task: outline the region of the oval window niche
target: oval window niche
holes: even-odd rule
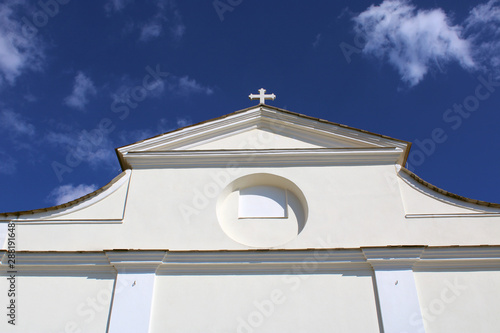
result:
[[[264,173],[246,175],[237,179],[228,185],[222,192],[217,201],[217,214],[220,225],[226,234],[234,240],[242,244],[253,247],[275,247],[287,243],[296,237],[303,229],[307,220],[308,211],[306,199],[299,187],[289,180],[280,176]]]

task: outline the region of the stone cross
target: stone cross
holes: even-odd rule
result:
[[[275,94],[265,94],[266,90],[264,88],[260,88],[262,89],[259,89],[259,94],[250,94],[249,97],[252,100],[256,99],[260,99],[260,104],[265,104],[265,100],[267,99],[269,100],[273,100],[277,97],[276,96]]]

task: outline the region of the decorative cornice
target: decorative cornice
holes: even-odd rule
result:
[[[365,258],[360,249],[310,249],[308,250],[280,250],[258,251],[216,251],[203,252],[181,251],[169,251],[164,259],[164,263],[261,263],[289,262],[294,263],[305,261],[330,262],[364,262]]]
[[[411,269],[414,263],[419,260],[424,250],[424,247],[388,247],[386,248],[363,248],[362,250],[367,261],[375,270],[382,269]]]
[[[28,252],[16,252],[16,265],[26,265],[30,266],[37,265],[45,265],[49,266],[54,265],[65,265],[69,266],[74,265],[74,266],[79,265],[89,266],[94,265],[110,265],[108,260],[103,252],[76,253],[60,252],[38,252],[34,253]],[[7,256],[7,252],[5,252],[2,257],[2,264],[6,264],[8,259]]]
[[[15,269],[22,275],[70,275],[107,274],[145,272],[166,275],[193,274],[309,274],[335,272],[356,272],[360,274],[370,274],[372,270],[400,270],[404,269],[424,271],[469,270],[500,270],[500,246],[436,247],[425,247],[421,246],[403,247],[387,247],[352,249],[327,249],[248,251],[173,251],[164,250],[152,251],[128,250],[114,250],[99,252],[17,252]],[[9,271],[7,251],[0,251],[2,261],[0,267],[0,273]]]
[[[313,249],[302,251],[286,251],[282,250],[264,251],[211,252],[168,252],[163,264],[158,268],[157,273],[164,275],[195,274],[307,274],[346,271],[369,271],[370,267],[365,261],[361,250],[336,250]]]
[[[427,248],[419,261],[414,264],[414,269],[419,270],[446,270],[483,269],[493,269],[500,270],[500,247],[481,246],[472,248],[467,247],[449,248],[445,247],[441,248]]]
[[[82,275],[96,273],[109,273],[113,274],[117,271],[112,267],[103,252],[75,253],[45,252],[30,253],[16,252],[15,270],[25,275],[42,274],[64,275],[71,274],[75,274]],[[0,271],[9,271],[8,253],[2,251]]]
[[[216,274],[304,274],[327,273],[336,272],[365,271],[370,272],[371,266],[365,262],[348,263],[344,262],[328,262],[330,263],[311,261],[302,261],[304,262],[290,263],[238,263],[216,264],[163,264],[158,267],[157,274],[162,275],[178,275],[193,274],[200,275],[207,274],[211,275]]]
[[[347,126],[265,105],[258,105],[217,118],[189,126],[116,149],[122,168],[130,168],[126,155],[132,152],[141,152],[159,150],[163,151],[176,150],[183,150],[194,147],[198,144],[209,142],[214,139],[220,138],[247,129],[258,127],[267,128],[276,133],[286,132],[291,130],[306,133],[313,137],[323,137],[324,139],[351,142],[354,146],[373,147],[396,147],[402,149],[397,163],[404,165],[411,143]]]
[[[231,131],[246,127],[255,125],[260,122],[264,122],[275,124],[279,123],[285,126],[298,126],[304,129],[308,129],[318,132],[328,133],[337,135],[361,142],[368,142],[381,147],[393,146],[405,149],[410,143],[405,141],[336,123],[267,105],[259,105],[231,113],[218,118],[212,119],[182,128],[166,133],[132,144],[118,148],[117,151],[121,154],[132,151],[142,151],[154,149],[160,146],[167,144],[166,149],[178,149],[194,141],[203,141],[205,137],[211,137],[216,133],[224,133],[226,128],[231,128]]]
[[[273,165],[286,166],[327,165],[355,165],[378,164],[395,164],[402,153],[401,148],[375,148],[371,149],[363,148],[320,148],[316,149],[282,149],[246,150],[168,151],[129,152],[123,156],[132,168],[187,167],[223,167],[236,164],[240,166],[269,166]]]
[[[155,271],[162,262],[166,254],[166,251],[129,251],[125,250],[123,251],[105,251],[105,254],[108,259],[110,264],[114,266],[118,272],[147,271]]]

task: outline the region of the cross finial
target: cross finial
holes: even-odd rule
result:
[[[259,94],[250,94],[249,97],[252,100],[256,99],[260,99],[260,104],[265,104],[265,100],[267,99],[269,100],[273,100],[277,97],[276,96],[275,94],[265,94],[266,90],[264,88],[260,88],[262,89],[259,89]]]

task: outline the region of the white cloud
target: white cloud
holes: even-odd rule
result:
[[[119,137],[120,142],[122,145],[126,145],[146,139],[150,138],[158,134],[159,133],[156,133],[150,129],[135,129],[133,130],[124,130],[120,132]]]
[[[124,9],[125,6],[129,3],[130,3],[130,0],[108,0],[105,4],[104,9],[105,7],[106,12],[118,12]]]
[[[214,92],[213,88],[204,85],[186,75],[180,76],[170,74],[164,78],[154,81],[148,83],[148,86],[144,86],[142,80],[132,80],[125,76],[121,79],[122,83],[111,95],[114,105],[122,104],[126,104],[132,108],[134,108],[144,100],[151,97],[161,97],[165,89],[174,95],[183,96],[189,96],[196,94],[212,95]]]
[[[318,33],[315,38],[312,44],[313,46],[313,48],[317,48],[322,38],[322,34],[320,33]]]
[[[21,19],[20,15],[23,8],[23,3],[19,1],[12,1],[0,4],[0,84],[7,82],[13,85],[18,77],[28,70],[36,71],[41,70],[44,58],[44,45],[37,36],[36,31],[28,29]]]
[[[192,124],[191,120],[188,118],[182,118],[178,117],[176,123],[179,128],[188,126]]]
[[[171,16],[167,21],[171,22],[170,31],[172,35],[175,39],[179,39],[183,37],[185,33],[186,29],[179,11],[174,7],[173,9],[172,7],[172,12]]]
[[[469,16],[465,22],[466,31],[469,35],[468,38],[474,46],[473,49],[474,56],[485,70],[494,72],[500,78],[500,2],[497,0],[491,0],[486,3],[478,5],[472,9]]]
[[[179,77],[171,76],[170,84],[169,89],[181,95],[201,94],[212,95],[214,91],[212,88],[204,86],[199,83],[194,79],[189,78],[189,76],[185,76]]]
[[[23,96],[23,97],[26,101],[32,103],[37,101],[39,99],[36,96],[30,93],[28,93]]]
[[[182,18],[173,1],[168,2],[161,0],[157,1],[157,14],[148,22],[142,25],[141,29],[140,40],[143,41],[148,41],[161,36],[163,32],[164,27],[168,27],[171,36],[176,40],[178,40],[182,38],[185,32],[186,28],[183,23]]]
[[[59,148],[72,153],[71,155],[73,159],[86,163],[94,169],[105,167],[114,167],[116,164],[116,156],[114,153],[114,144],[109,137],[109,133],[104,133],[95,129],[89,131],[85,130],[78,132],[73,131],[69,132],[49,132],[45,137],[45,141]]]
[[[96,190],[98,188],[95,184],[89,185],[82,184],[75,186],[71,184],[67,185],[63,185],[56,188],[50,193],[47,200],[57,205],[69,202],[73,200],[81,197]]]
[[[186,29],[181,15],[174,0],[153,0],[146,2],[136,2],[135,6],[141,6],[141,10],[147,13],[149,9],[154,14],[139,22],[132,22],[128,21],[125,26],[123,32],[127,34],[139,28],[139,40],[143,42],[147,42],[163,36],[165,31],[175,40],[179,40],[184,36]],[[133,2],[132,0],[108,0],[105,6],[105,10],[110,14],[120,12]]]
[[[23,116],[18,113],[9,110],[5,110],[0,113],[0,127],[9,132],[15,136],[23,136],[21,135],[33,136],[35,133],[35,128],[32,124],[25,120]]]
[[[356,32],[366,37],[366,43],[361,51],[366,54],[387,62],[397,69],[403,81],[413,86],[419,83],[430,70],[436,67],[441,63],[458,62],[463,68],[470,69],[476,66],[471,53],[471,43],[462,36],[462,27],[458,25],[452,25],[443,10],[439,9],[427,10],[417,10],[415,6],[404,0],[386,0],[377,6],[373,5],[354,18]]]
[[[162,32],[162,26],[160,22],[156,22],[154,21],[146,24],[142,26],[141,31],[140,40],[143,41],[148,41],[155,38],[160,36]]]
[[[17,169],[16,167],[17,161],[11,156],[4,152],[0,151],[0,174],[2,174],[11,175],[15,173]]]
[[[182,38],[182,37],[185,33],[186,28],[184,24],[180,23],[177,23],[170,28],[170,30],[174,38],[178,39]]]
[[[122,104],[133,105],[137,106],[139,104],[144,100],[148,98],[155,97],[160,97],[165,89],[165,82],[161,79],[155,80],[147,83],[145,86],[143,80],[133,80],[126,76],[121,77],[121,84],[111,95],[114,104]]]
[[[125,145],[151,138],[157,135],[175,130],[179,128],[188,126],[192,124],[191,118],[187,117],[177,117],[175,122],[171,121],[166,118],[159,119],[156,123],[156,131],[150,128],[144,129],[137,129],[133,130],[121,131],[119,135],[119,139],[122,145]]]
[[[491,0],[486,3],[478,5],[471,10],[469,16],[466,21],[467,26],[474,26],[478,24],[491,23],[500,23],[500,8],[498,7],[499,1],[497,0]],[[498,26],[492,28],[498,33]]]
[[[89,96],[94,95],[97,93],[96,89],[91,79],[82,72],[78,72],[75,78],[72,94],[65,98],[64,102],[68,106],[82,110],[84,109],[89,100],[88,101]]]

